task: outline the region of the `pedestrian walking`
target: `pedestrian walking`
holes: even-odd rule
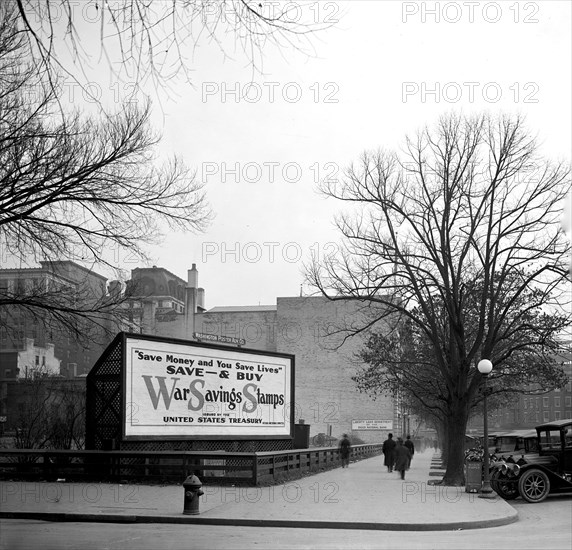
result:
[[[410,453],[409,463],[407,469],[409,469],[411,464],[411,461],[413,457],[415,450],[414,444],[411,440],[411,439],[410,435],[407,435],[404,444],[405,447],[407,447]]]
[[[384,465],[388,467],[388,472],[392,472],[394,464],[395,458],[395,450],[396,444],[393,438],[392,433],[388,433],[388,438],[383,442],[382,451],[384,455]]]
[[[349,467],[349,459],[351,451],[351,444],[347,435],[348,434],[343,434],[341,441],[339,446],[342,464],[342,468]]]
[[[405,478],[405,472],[408,467],[410,460],[410,454],[409,450],[403,443],[402,438],[398,438],[397,444],[395,448],[395,468],[400,474],[401,479],[404,480]]]

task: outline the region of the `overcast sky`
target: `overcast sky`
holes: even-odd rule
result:
[[[154,123],[163,131],[162,151],[180,154],[206,184],[208,198],[216,217],[203,235],[167,234],[162,245],[151,249],[152,262],[184,278],[194,262],[198,266],[200,286],[206,288],[206,306],[276,304],[276,297],[300,295],[303,263],[314,253],[321,257],[335,252],[340,237],[333,226],[333,215],[344,206],[316,194],[316,183],[323,177],[342,178],[343,169],[366,149],[400,148],[405,135],[437,120],[438,116],[451,110],[525,113],[530,130],[538,134],[545,156],[570,159],[571,144],[571,2],[562,1],[438,2],[354,1],[348,2],[302,2],[292,16],[319,24],[336,23],[310,38],[316,52],[309,56],[288,48],[264,48],[264,74],[253,74],[245,56],[230,43],[224,46],[233,59],[225,58],[216,44],[202,39],[194,52],[189,51],[194,86],[177,79],[170,81],[170,96],[155,97]],[[125,269],[143,266],[123,257],[118,264]]]

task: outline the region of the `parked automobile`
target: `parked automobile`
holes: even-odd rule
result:
[[[538,452],[537,437],[537,433],[535,429],[530,429],[526,430],[516,430],[504,433],[496,437],[494,454],[498,456],[501,455],[521,455]]]
[[[484,435],[480,433],[475,433],[471,434],[466,434],[465,439],[465,449],[466,451],[479,448],[482,449],[484,444]],[[499,434],[505,432],[490,432],[488,435],[488,442],[489,454],[492,455],[495,450],[495,445],[497,438]]]
[[[508,500],[516,498],[520,496],[527,501],[533,503],[542,501],[550,494],[572,492],[572,419],[566,419],[543,424],[535,428],[537,452],[522,453],[518,459],[513,455],[495,460],[492,466],[491,483],[492,488],[502,497]]]

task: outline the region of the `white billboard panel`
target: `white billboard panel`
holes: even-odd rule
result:
[[[185,344],[141,338],[127,337],[124,350],[125,370],[125,406],[124,439],[208,437],[216,436],[228,439],[247,437],[290,437],[292,433],[291,403],[293,399],[293,356],[279,355],[229,348]]]

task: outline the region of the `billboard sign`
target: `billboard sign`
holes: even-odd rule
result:
[[[366,420],[352,420],[352,430],[393,430],[393,422],[390,420],[377,420],[370,419]]]
[[[124,350],[124,406],[123,439],[178,439],[191,437],[199,439],[282,438],[292,437],[293,429],[294,371],[294,356],[205,344],[126,336]]]

